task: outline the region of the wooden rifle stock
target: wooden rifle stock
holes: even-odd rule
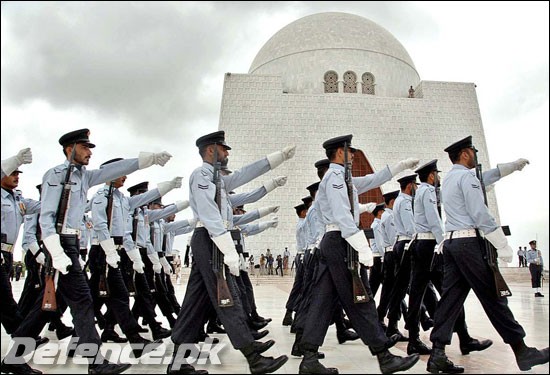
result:
[[[353,295],[354,303],[367,303],[370,299],[359,274],[359,266],[358,253],[352,246],[347,243],[346,250],[347,248],[347,265],[352,277]],[[348,157],[348,144],[345,142],[344,149],[345,182],[347,189],[349,201],[350,200],[351,214],[354,221],[354,208],[353,185],[352,177]]]
[[[57,309],[55,277],[56,270],[53,268],[52,261],[50,254],[44,251],[45,257],[45,265],[44,294],[41,309],[44,311],[56,311]]]
[[[223,254],[213,242],[212,257],[212,262],[213,270],[216,275],[217,285],[217,301],[218,307],[230,307],[234,305],[234,302],[226,279],[225,272],[226,272]],[[213,181],[216,187],[215,200],[218,207],[221,211],[221,191],[220,170],[221,164],[218,160],[218,145],[214,143],[215,151],[214,149]]]
[[[478,232],[478,237],[482,243],[482,247],[485,251],[486,260],[493,273],[495,283],[496,291],[498,297],[507,297],[512,296],[512,292],[505,281],[498,267],[497,251],[491,243],[486,239],[481,237]],[[476,168],[476,175],[480,182],[483,194],[485,205],[488,206],[488,203],[485,185],[483,180],[482,167],[477,158],[477,149],[474,148],[474,153]]]

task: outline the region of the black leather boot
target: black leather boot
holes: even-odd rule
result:
[[[305,350],[303,359],[299,367],[299,374],[337,374],[339,373],[337,368],[328,368],[319,362],[318,357],[318,350]]]
[[[1,373],[4,374],[4,373],[9,374],[42,374],[42,372],[38,370],[31,368],[27,363],[19,364],[7,364],[3,361],[2,360],[0,367]]]
[[[198,374],[208,374],[208,371],[204,370],[199,370],[195,369],[192,365],[188,364],[185,360],[190,354],[186,351],[182,353],[178,353],[179,345],[175,345],[174,350],[172,357],[171,363],[167,366],[167,374],[170,375]]]
[[[530,370],[534,366],[547,363],[549,362],[549,347],[539,350],[533,347],[529,347],[525,346],[519,350],[514,352],[516,360],[518,366],[521,371],[525,371]]]
[[[296,334],[295,340],[291,351],[291,355],[298,357],[300,357],[304,355],[304,351],[301,349],[300,344],[301,339],[303,335],[303,333],[299,331]],[[325,358],[325,354],[322,352],[318,352],[317,350],[317,359],[321,359]]]
[[[405,357],[396,356],[392,354],[387,350],[385,350],[382,352],[377,354],[380,369],[383,374],[389,374],[401,371],[405,371],[412,367],[417,363],[420,358],[418,354],[415,354]]]
[[[409,339],[409,342],[407,346],[407,354],[410,355],[416,353],[422,355],[426,355],[431,354],[431,349],[422,342],[418,337],[415,338],[413,338]]]
[[[101,341],[103,342],[107,342],[111,341],[115,343],[124,343],[128,342],[128,339],[120,337],[112,327],[106,327],[104,331],[102,332],[101,337]]]
[[[263,338],[269,334],[269,330],[264,330],[259,332],[254,330],[251,333],[254,339],[255,340],[259,340]]]
[[[287,310],[284,318],[282,324],[284,326],[288,326],[292,325],[293,321],[292,314],[293,311],[291,310]]]
[[[268,323],[266,321],[260,322],[255,321],[250,318],[247,321],[248,326],[253,329],[255,330],[259,330],[265,328],[265,325],[266,327]]]
[[[209,334],[214,333],[225,334],[226,332],[222,326],[218,325],[216,321],[210,321],[208,325],[207,326],[207,330],[205,331]]]
[[[151,341],[142,337],[137,333],[127,335],[128,341],[129,339],[130,344],[134,344],[136,345],[131,345],[133,354],[134,354],[135,358],[140,358],[141,356],[150,352],[162,344],[162,339],[159,340]]]
[[[288,357],[285,355],[276,358],[270,357],[264,357],[256,352],[253,343],[247,347],[240,350],[245,356],[248,362],[250,371],[253,374],[260,374],[271,373],[277,371],[281,367],[288,361]]]
[[[257,314],[257,310],[253,310],[251,313],[251,316],[253,320],[258,321],[265,321],[268,323],[272,321],[272,319],[270,318],[265,318],[261,316],[259,316],[258,312]]]
[[[399,331],[397,321],[390,321],[386,330],[386,335],[387,337],[391,337],[392,335],[397,334],[399,335],[399,339],[398,341],[402,342],[406,342],[408,341],[408,337],[404,335]]]
[[[360,338],[358,334],[350,329],[347,329],[342,331],[338,331],[337,334],[338,343],[341,344],[345,343],[347,341],[352,341],[356,340]]]
[[[444,349],[440,349],[434,347],[428,361],[427,366],[427,371],[434,374],[445,373],[453,373],[451,374],[460,373],[464,373],[464,367],[454,365],[454,363],[448,359],[445,353]]]
[[[266,351],[270,348],[275,344],[275,341],[273,340],[269,340],[264,343],[258,341],[254,341],[254,345],[255,351],[259,354],[260,354]]]
[[[92,364],[88,365],[88,374],[119,374],[131,367],[131,364],[117,364],[111,363],[104,359],[102,364]]]
[[[480,341],[476,339],[471,338],[466,342],[464,343],[460,342],[460,350],[463,355],[468,355],[470,352],[475,351],[481,351],[486,349],[492,345],[493,344],[492,340],[482,340]]]
[[[172,332],[171,330],[163,328],[160,324],[161,323],[156,322],[157,324],[150,325],[151,331],[152,331],[152,335],[154,340],[157,340],[170,337]]]

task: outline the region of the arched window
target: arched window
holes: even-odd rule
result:
[[[358,149],[354,154],[353,164],[352,169],[352,176],[356,177],[365,175],[373,173],[373,170],[369,162],[362,151]],[[384,199],[380,188],[375,188],[364,193],[359,196],[359,203],[366,203],[370,202],[381,203]],[[374,220],[374,216],[368,213],[364,213],[360,215],[360,228],[365,229],[370,228],[370,226]]]
[[[337,73],[333,71],[328,71],[330,72],[325,73],[324,80],[325,93],[338,93],[338,77]]]
[[[355,73],[351,71],[347,71],[344,75],[344,93],[357,93],[357,77]]]
[[[375,93],[375,88],[374,77],[371,73],[367,72],[362,75],[362,83],[363,81],[362,93],[365,94],[374,95]]]

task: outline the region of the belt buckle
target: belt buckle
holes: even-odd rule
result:
[[[13,244],[1,243],[1,251],[8,252],[8,253],[12,253],[13,249]]]

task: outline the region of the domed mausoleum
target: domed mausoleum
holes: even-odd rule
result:
[[[293,144],[297,145],[296,156],[275,170],[240,188],[237,192],[250,191],[269,179],[281,175],[288,175],[288,183],[283,187],[275,190],[260,201],[244,208],[249,209],[280,204],[278,227],[246,239],[246,251],[258,255],[270,248],[273,254],[282,254],[286,246],[295,254],[295,232],[297,217],[293,207],[309,194],[305,187],[319,180],[313,163],[326,157],[321,144],[328,138],[353,133],[353,144],[357,149],[353,170],[354,176],[378,171],[407,157],[418,157],[421,164],[435,158],[439,159],[438,166],[443,176],[452,166],[443,148],[471,134],[485,170],[490,168],[482,122],[474,83],[422,81],[407,50],[389,31],[367,19],[353,14],[330,12],[306,16],[287,25],[270,38],[259,51],[251,65],[248,74],[227,73],[224,82],[219,129],[226,130],[226,140],[233,149],[230,154],[230,169],[234,170],[267,154]],[[397,178],[413,172],[407,171],[381,187],[360,196],[361,202],[382,201],[382,193],[398,189]],[[488,192],[489,206],[498,220],[498,210],[494,193]],[[362,214],[361,224],[365,229],[372,221],[372,214]]]

